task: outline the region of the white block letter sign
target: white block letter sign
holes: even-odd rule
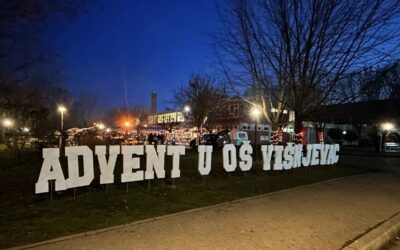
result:
[[[295,148],[294,147],[292,144],[288,144],[285,148],[283,152],[283,159],[284,157],[283,163],[283,167],[285,170],[289,170],[289,169],[293,168],[293,161],[294,161],[293,157]]]
[[[306,157],[302,157],[302,164],[304,167],[308,167],[310,165],[311,161],[311,155],[313,146],[312,144],[308,144],[306,148],[307,150]]]
[[[335,153],[334,160],[334,164],[338,163],[339,159],[339,157],[338,153],[340,149],[340,145],[339,144],[335,144]]]
[[[156,174],[157,178],[165,178],[165,172],[164,165],[166,149],[166,145],[157,145],[157,153],[154,146],[155,145],[147,145],[145,146],[146,152],[146,166],[145,179],[154,179],[154,173]]]
[[[185,155],[185,146],[168,146],[167,150],[167,154],[170,155],[172,155],[173,159],[172,169],[171,174],[171,178],[179,178],[180,176],[180,169],[179,165],[180,161],[180,155]]]
[[[213,150],[213,146],[209,145],[199,145],[198,148],[199,155],[198,162],[198,170],[201,175],[207,175],[210,173],[211,169],[212,154]]]
[[[325,145],[321,145],[320,154],[320,165],[325,165],[327,164],[327,160],[330,146],[329,144],[323,144]]]
[[[295,147],[294,152],[294,159],[293,168],[301,167],[302,162],[300,161],[302,161],[303,149],[303,145],[301,144],[297,144],[293,147]]]
[[[121,175],[121,182],[124,183],[129,182],[140,181],[144,180],[144,172],[143,170],[139,170],[140,168],[140,158],[138,157],[133,157],[133,155],[144,155],[144,146],[142,145],[123,145],[121,149],[123,156],[123,172]]]
[[[236,148],[233,144],[225,144],[223,148],[223,165],[224,169],[228,172],[234,172],[237,166],[236,149]]]
[[[282,170],[283,168],[282,162],[282,158],[284,147],[281,145],[275,145],[274,148],[275,152],[275,156],[274,161],[275,159],[273,170]]]
[[[272,154],[274,150],[274,146],[272,145],[262,145],[261,148],[263,159],[263,170],[267,171],[271,170],[271,162]]]
[[[251,169],[252,165],[252,158],[251,154],[253,153],[253,149],[251,145],[247,142],[240,147],[239,154],[240,159],[239,166],[242,171],[248,171]]]
[[[67,187],[72,188],[86,186],[90,185],[94,178],[93,158],[93,154],[91,150],[88,146],[77,146],[73,147],[65,147],[65,153],[67,157],[68,163],[68,172]],[[81,177],[79,174],[79,156],[83,156],[83,174]]]
[[[312,146],[311,163],[310,165],[312,166],[319,165],[320,161],[319,154],[320,154],[321,144],[313,144]]]
[[[59,157],[60,153],[58,148],[44,148],[42,153],[44,159],[39,176],[38,180],[35,186],[35,194],[49,192],[49,185],[48,181],[55,180],[55,191],[67,190],[67,186],[62,170],[61,165],[59,161]]]
[[[95,154],[97,155],[100,171],[100,184],[109,184],[114,183],[114,170],[117,158],[120,153],[120,146],[118,145],[114,145],[109,147],[109,155],[108,160],[107,162],[106,156],[106,152],[107,146],[96,146],[95,149]]]

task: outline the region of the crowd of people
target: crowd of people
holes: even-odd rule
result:
[[[159,145],[160,145],[164,144],[165,138],[164,134],[157,133],[159,134],[153,133],[155,134],[152,133],[148,134],[147,139],[148,144]]]

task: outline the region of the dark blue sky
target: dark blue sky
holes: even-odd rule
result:
[[[75,95],[91,91],[97,95],[101,101],[103,107],[124,106],[125,99],[123,78],[125,70],[128,103],[135,105],[148,105],[151,91],[156,90],[159,96],[158,103],[159,110],[164,108],[164,103],[172,97],[172,89],[177,87],[186,82],[189,75],[194,72],[213,73],[212,50],[209,45],[210,41],[209,34],[217,30],[218,24],[218,18],[215,0],[190,1],[186,0],[155,0],[151,1],[141,0],[116,0],[114,1],[103,1],[89,8],[89,13],[80,15],[75,21],[62,24],[56,35],[55,44],[60,54],[67,76],[66,87]]]

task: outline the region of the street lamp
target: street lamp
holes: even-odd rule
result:
[[[382,126],[383,130],[388,131],[394,129],[394,127],[395,127],[393,123],[387,122],[385,123],[383,123]]]
[[[5,131],[6,129],[8,134],[8,129],[13,126],[14,123],[13,120],[6,118],[2,121],[2,125],[6,128],[4,129],[3,130],[2,135],[2,139],[5,141],[6,140],[5,135],[6,131]]]
[[[99,123],[98,125],[97,123],[97,127],[101,130],[102,130],[106,127],[105,126],[103,123]]]
[[[191,111],[191,107],[189,105],[185,105],[183,109],[184,117],[185,115],[184,119],[186,120],[187,116],[188,116],[190,111]]]
[[[254,133],[255,143],[254,141],[255,145],[255,151],[253,152],[255,152],[254,156],[255,154],[255,160],[257,160],[257,122],[259,117],[261,113],[260,109],[257,107],[253,107],[252,111],[251,109],[251,114],[254,118],[255,134]]]
[[[183,108],[183,123],[184,121],[187,126],[188,121],[188,117],[191,110],[191,107],[189,105],[185,105]]]
[[[183,110],[184,110],[185,113],[189,113],[191,110],[190,106],[186,105]]]
[[[64,124],[63,126],[64,120],[64,114],[67,110],[65,106],[61,105],[58,106],[58,111],[61,115],[61,132],[63,132],[63,130]]]
[[[7,129],[13,126],[14,123],[11,119],[5,118],[2,123],[3,123],[3,126],[7,128]]]
[[[382,149],[386,140],[386,138],[390,130],[393,130],[395,127],[394,123],[386,122],[381,124],[381,127],[383,131],[383,133],[380,133],[379,150],[380,153]],[[384,135],[384,139],[383,137]]]

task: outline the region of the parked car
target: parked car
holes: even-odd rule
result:
[[[190,148],[194,149],[195,148],[199,145],[212,145],[216,147],[222,147],[226,142],[226,140],[224,136],[223,135],[215,134],[204,134],[200,136],[202,137],[198,137],[191,140],[189,144]]]
[[[240,146],[246,142],[250,142],[247,132],[234,129],[236,130],[232,130],[229,135],[230,135],[230,139],[231,143],[235,145],[236,146]]]
[[[392,131],[394,132],[388,132],[388,134],[386,136],[384,144],[384,151],[387,152],[400,152],[400,133],[398,132]]]

